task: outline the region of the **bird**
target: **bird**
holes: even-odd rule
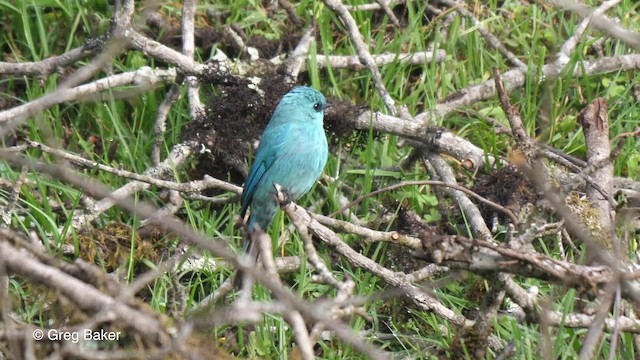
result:
[[[240,216],[243,220],[249,209],[249,216],[246,226],[247,234],[243,250],[255,262],[258,258],[258,246],[249,240],[257,225],[265,232],[279,208],[276,196],[275,184],[279,184],[292,201],[296,201],[309,191],[321,175],[328,159],[328,146],[323,124],[324,111],[327,107],[326,99],[322,93],[310,87],[298,85],[282,97],[261,136],[257,151],[242,191]]]

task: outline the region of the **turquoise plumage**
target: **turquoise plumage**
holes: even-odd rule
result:
[[[281,99],[261,137],[254,161],[244,186],[241,202],[241,216],[244,217],[249,208],[250,212],[247,228],[250,233],[254,231],[256,223],[266,231],[279,207],[275,197],[274,184],[279,184],[292,200],[296,201],[311,189],[321,174],[326,163],[328,155],[327,139],[323,127],[323,114],[327,105],[325,97],[319,92],[309,87],[295,87]],[[257,249],[249,245],[249,253],[257,258]]]

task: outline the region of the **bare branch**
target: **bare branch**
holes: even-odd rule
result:
[[[398,63],[403,64],[410,64],[417,65],[435,62],[440,63],[446,60],[446,54],[445,50],[439,49],[435,50],[413,53],[394,53],[372,54],[373,60],[376,66],[381,66]],[[326,55],[318,54],[317,59],[318,66],[322,68],[326,67],[337,68],[350,68],[355,70],[359,70],[363,67],[363,63],[360,57],[356,56],[338,55]]]
[[[182,36],[183,54],[188,58],[193,59],[195,50],[194,39],[194,19],[196,11],[196,0],[183,0],[182,17]],[[187,91],[189,102],[190,118],[194,119],[203,112],[203,108],[199,94],[199,85],[196,76],[188,76],[185,78],[187,86]]]
[[[366,269],[382,279],[390,285],[398,288],[408,297],[414,301],[420,308],[437,313],[438,315],[459,326],[470,326],[472,322],[464,318],[464,316],[455,313],[443,305],[436,299],[431,296],[415,285],[410,282],[408,275],[393,272],[354,250],[340,239],[334,232],[322,225],[317,221],[312,219],[306,211],[293,203],[286,205],[294,208],[295,216],[299,218],[304,223],[322,240],[332,247],[354,265]]]
[[[608,18],[601,14],[609,7],[615,5],[611,3],[616,1],[608,1],[601,6],[602,10],[593,10],[589,7],[573,0],[553,0],[552,3],[554,3],[558,6],[571,11],[585,18],[589,18],[591,24],[596,28],[614,38],[620,40],[629,46],[640,50],[640,34],[626,29]]]
[[[398,114],[398,109],[396,109],[395,102],[387,91],[383,81],[382,76],[376,66],[375,61],[371,55],[358,29],[358,27],[355,21],[344,5],[341,0],[324,0],[324,2],[331,10],[335,12],[347,29],[348,34],[354,45],[362,62],[369,70],[373,77],[375,86],[387,109],[392,115]]]
[[[172,69],[164,70],[156,69],[154,70],[148,67],[143,67],[135,71],[114,75],[83,85],[72,88],[59,87],[53,92],[29,103],[22,105],[0,112],[0,133],[4,133],[26,119],[55,105],[65,102],[76,101],[81,100],[90,95],[100,93],[106,90],[119,86],[130,85],[134,85],[141,88],[148,88],[162,83],[174,81],[176,77],[176,72]]]
[[[38,62],[0,62],[0,75],[10,75],[14,76],[29,75],[44,77],[84,59],[95,55],[98,51],[103,50],[99,40],[95,40],[77,48],[72,49],[65,53],[60,55],[50,57]]]
[[[582,127],[584,133],[587,153],[587,164],[594,169],[592,175],[593,181],[599,187],[587,186],[587,196],[599,212],[599,220],[602,230],[599,234],[604,238],[600,241],[610,246],[613,245],[618,256],[626,252],[622,246],[615,241],[611,243],[615,236],[612,226],[611,212],[615,206],[612,196],[613,192],[613,164],[610,159],[610,154],[608,104],[605,99],[601,98],[595,100],[581,111],[578,116],[578,120]]]
[[[113,298],[106,295],[97,289],[55,268],[43,264],[30,256],[25,251],[21,251],[6,242],[6,237],[2,236],[4,241],[0,242],[0,261],[6,266],[7,270],[21,275],[40,283],[44,284],[61,292],[82,309],[89,312],[97,312],[104,308],[113,309],[113,316],[149,340],[155,343],[166,343],[169,338],[168,332],[162,325],[155,315],[146,314],[126,304],[117,301]]]
[[[524,63],[515,55],[504,46],[497,37],[487,30],[481,22],[469,11],[465,8],[463,3],[451,0],[439,0],[439,2],[443,3],[453,8],[462,15],[470,19],[473,24],[478,30],[483,37],[484,37],[488,44],[497,50],[514,66],[525,73],[528,69],[527,65]]]

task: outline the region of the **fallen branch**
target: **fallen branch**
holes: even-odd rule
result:
[[[525,252],[506,248],[481,240],[474,240],[455,235],[439,236],[426,235],[422,240],[423,249],[414,253],[418,258],[454,269],[470,271],[480,273],[504,272],[529,277],[536,278],[569,287],[592,290],[605,285],[610,282],[615,280],[615,273],[608,266],[584,266],[553,259],[539,253]]]

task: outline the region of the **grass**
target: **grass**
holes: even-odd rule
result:
[[[434,106],[436,102],[462,89],[489,79],[493,67],[505,72],[509,67],[504,58],[488,46],[471,21],[457,16],[448,27],[449,36],[441,38],[442,19],[427,18],[424,2],[407,2],[408,26],[399,32],[373,12],[361,11],[352,13],[365,40],[376,53],[425,51],[435,42],[448,53],[446,62],[415,65],[395,63],[379,68],[390,95],[414,114]],[[96,161],[139,173],[152,165],[150,157],[156,111],[169,87],[154,90],[135,99],[63,104],[50,108],[20,128],[17,136],[55,145]],[[606,97],[610,105],[610,131],[613,136],[639,127],[640,109],[633,97],[631,84],[639,84],[639,72],[617,72],[581,78],[564,75],[557,79],[541,79],[539,73],[530,71],[525,86],[510,93],[512,102],[519,108],[528,134],[569,154],[584,157],[584,138],[575,117],[585,104],[598,97]],[[88,8],[83,1],[0,1],[0,13],[11,19],[0,36],[0,47],[5,58],[20,62],[37,61],[78,46],[108,30],[112,9],[105,1]],[[417,165],[410,171],[385,170],[407,158],[411,150],[397,137],[370,130],[337,141],[341,157],[332,155],[324,172],[336,180],[330,185],[318,185],[300,204],[328,214],[341,207],[336,197],[344,184],[361,194],[404,180],[425,179],[424,169]],[[485,27],[532,69],[546,64],[581,21],[576,16],[546,5],[508,1],[499,9],[495,2],[466,1]],[[452,325],[399,299],[370,301],[365,305],[372,322],[357,317],[349,321],[354,330],[394,335],[373,343],[402,357],[429,358],[429,350],[449,348],[456,339]],[[77,256],[82,245],[68,221],[81,206],[81,193],[70,185],[29,172],[29,185],[23,187],[9,226],[25,233],[34,232],[52,253],[71,238]],[[287,358],[295,345],[289,326],[278,316],[267,315],[256,327],[215,328],[210,339],[231,348],[238,357]],[[487,116],[509,126],[497,100],[493,98],[437,120],[436,125],[449,129],[495,156],[508,157],[513,144],[507,137],[498,135],[484,120]],[[270,18],[261,1],[199,1],[197,24],[213,22],[203,14],[208,7],[227,13],[226,24],[238,24],[249,38],[258,34],[274,40],[285,36],[286,13],[280,11]],[[379,110],[385,109],[367,70],[310,68],[309,83],[326,94]],[[363,221],[379,222],[383,231],[389,226],[380,222],[379,202],[396,205],[389,207],[393,217],[401,205],[414,209],[432,224],[441,221],[460,227],[461,234],[467,236],[463,219],[441,215],[436,198],[430,188],[406,188],[365,201],[356,211]],[[241,246],[242,233],[233,227],[233,218],[239,211],[239,203],[216,206],[201,201],[187,200],[178,215],[195,229]],[[310,61],[318,54],[356,54],[337,17],[317,1],[297,1],[297,14],[308,22],[315,18],[320,41],[311,48]],[[518,323],[513,317],[501,316],[494,321],[497,339],[515,342],[515,359],[538,359],[544,342],[539,325]],[[483,279],[472,275],[433,290],[439,300],[458,314],[478,307],[487,285]],[[1,98],[23,104],[54,90],[63,78],[63,74],[42,79],[6,76],[0,79]],[[49,324],[46,303],[31,300],[40,290],[15,277],[9,284],[15,310],[23,321],[41,326]],[[230,274],[229,268],[185,272],[180,278],[180,287],[185,290],[189,307],[211,292]],[[320,247],[321,254],[339,276],[347,274],[355,279],[359,296],[375,295],[388,288],[381,280],[341,259],[331,259],[330,249]],[[551,358],[569,359],[577,357],[586,329],[551,328]],[[537,280],[519,279],[525,289],[535,285],[550,307],[567,313],[573,310],[577,294]],[[640,160],[638,139],[628,139],[615,162],[615,175],[640,178]],[[147,301],[156,311],[166,311],[175,298],[176,285],[170,276],[161,276],[147,290]],[[183,98],[175,104],[169,115],[163,157],[179,139],[181,130],[189,120],[187,102]],[[295,291],[306,299],[314,299],[331,288],[310,282],[311,270],[304,268],[286,278],[294,284]],[[117,57],[108,70],[117,73],[145,66],[163,66],[137,52]],[[334,338],[320,343],[323,359],[362,359],[359,353]],[[640,4],[626,0],[612,11],[628,29],[640,31]],[[359,237],[347,235],[344,240],[386,266],[391,248],[385,244],[365,245]],[[601,33],[591,31],[592,39],[583,38],[571,57],[569,68],[591,58],[590,45],[603,37]],[[117,222],[137,227],[140,220],[115,207],[99,218],[98,226]],[[622,334],[614,359],[632,359],[637,355],[631,334]],[[86,174],[116,189],[129,181],[107,173],[86,169]],[[616,40],[606,39],[602,50],[607,57],[635,52]],[[280,215],[268,231],[275,241],[288,229],[288,222]],[[179,22],[178,5],[165,3],[158,10],[173,22]],[[4,180],[15,182],[21,172],[0,162],[0,173]],[[132,254],[124,265],[124,281],[134,281],[136,269]],[[137,198],[164,204],[155,187],[139,193]],[[288,255],[302,252],[297,232],[283,250]],[[546,239],[538,244],[539,251],[557,257],[556,247]],[[602,357],[609,355],[610,339],[605,339],[597,354]],[[175,173],[179,179],[189,179],[192,165]],[[269,300],[269,293],[258,286],[253,297]],[[9,203],[9,192],[1,192],[0,204]],[[205,60],[211,55],[198,49],[196,59]],[[237,347],[224,342],[232,334],[236,335]],[[54,203],[66,204],[61,212],[50,205]],[[30,156],[41,157],[39,151],[30,151]],[[175,246],[170,240],[160,246]],[[149,260],[142,267],[154,267]],[[468,182],[471,175],[460,173]],[[497,356],[490,350],[488,358]]]

